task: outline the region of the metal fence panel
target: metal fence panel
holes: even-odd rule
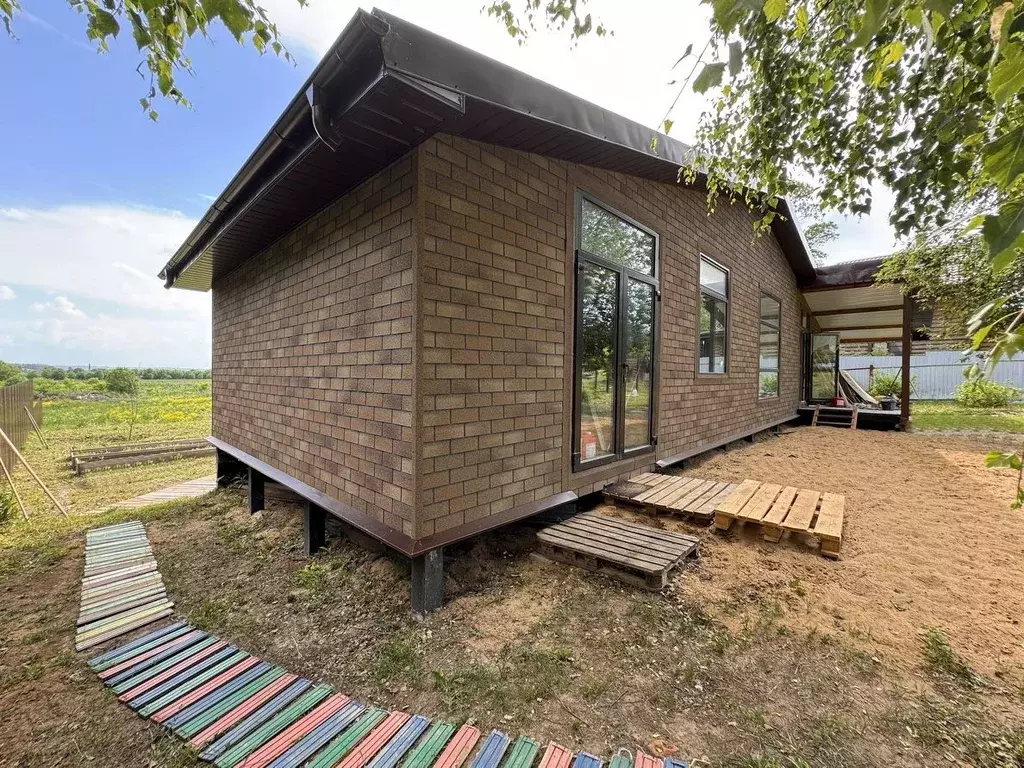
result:
[[[931,350],[920,355],[911,355],[911,375],[916,379],[911,400],[951,400],[956,387],[964,381],[964,372],[978,359],[972,358],[965,361],[962,352]],[[894,375],[900,373],[902,362],[901,357],[897,355],[841,356],[841,369],[846,371],[867,389],[872,365],[875,373]],[[1012,360],[1001,360],[995,367],[990,377],[994,381],[1024,388],[1024,359],[1019,358]]]
[[[0,388],[0,428],[20,450],[28,437],[31,427],[25,407],[31,409],[35,418],[41,425],[41,408],[37,410],[33,403],[34,386],[30,380]],[[0,440],[0,458],[9,471],[13,471],[15,459],[14,453],[4,441]]]

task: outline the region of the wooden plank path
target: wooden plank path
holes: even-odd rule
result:
[[[540,553],[551,559],[614,576],[619,579],[648,589],[659,590],[667,586],[668,572],[687,557],[698,553],[699,541],[697,537],[654,528],[591,511],[539,531],[537,536]]]
[[[216,476],[209,476],[180,483],[161,489],[147,493],[84,514],[91,515],[98,515],[113,509],[136,509],[186,498],[198,498],[217,489]]]
[[[702,522],[709,522],[713,519],[715,506],[726,498],[736,488],[735,484],[684,476],[678,476],[646,472],[631,478],[627,481],[613,484],[603,490],[606,499],[614,503],[641,507],[651,514],[664,513],[683,516]]]
[[[183,739],[217,768],[491,768],[569,768],[603,768],[605,760],[551,743],[542,751],[539,742],[524,736],[514,739],[497,729],[482,739],[478,727],[431,721],[420,715],[366,706],[335,690],[289,672],[185,621],[173,619],[87,661],[89,666],[122,703]],[[86,579],[110,596],[130,580],[137,591],[160,578],[143,527],[138,523],[125,523],[88,532]],[[647,758],[643,768],[687,768],[681,760]],[[116,580],[125,560],[146,566],[127,579]],[[633,768],[632,756],[621,749],[610,768]],[[116,574],[113,581],[98,580],[109,573]]]
[[[845,512],[845,499],[842,495],[746,480],[715,507],[715,529],[721,531],[728,531],[734,522],[760,526],[762,538],[770,542],[778,542],[786,532],[811,535],[819,541],[821,554],[834,559],[839,558]]]

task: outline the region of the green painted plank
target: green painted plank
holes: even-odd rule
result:
[[[88,663],[91,668],[98,673],[144,653],[159,645],[181,636],[193,630],[193,628],[185,622],[178,622],[150,633],[123,646],[114,649],[91,659]]]
[[[457,729],[457,725],[447,722],[438,722],[429,730],[420,745],[413,750],[402,764],[402,768],[429,768],[448,742]]]
[[[227,669],[248,658],[249,654],[244,651],[238,651],[222,661],[185,682],[181,685],[146,705],[138,711],[140,715],[147,718],[154,713],[162,709]]]
[[[332,687],[325,685],[315,687],[303,695],[296,701],[240,742],[228,750],[214,761],[217,768],[232,768],[265,743],[300,718],[332,693]]]
[[[527,737],[520,737],[515,742],[510,753],[505,762],[505,768],[531,768],[540,749],[539,743]]]
[[[170,657],[164,661],[113,686],[112,690],[118,695],[132,689],[213,644],[219,641],[217,637],[209,636],[199,642]]]
[[[275,681],[286,673],[283,668],[275,667],[216,705],[190,720],[174,731],[184,738],[190,739],[204,729]]]
[[[610,760],[609,768],[633,768],[633,759],[630,753],[625,750],[621,750]]]
[[[354,724],[326,746],[320,753],[307,764],[304,768],[331,768],[343,758],[378,724],[386,717],[388,711],[378,708],[372,708]]]

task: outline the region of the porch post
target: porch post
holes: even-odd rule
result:
[[[326,545],[326,513],[321,507],[307,500],[304,505],[303,533],[304,545],[303,549],[305,557],[311,556]]]
[[[910,423],[911,360],[913,302],[909,296],[904,296],[901,351],[902,357],[901,390],[901,404],[900,427],[905,430]]]
[[[438,547],[423,554],[412,558],[411,599],[412,609],[415,614],[421,615],[431,612],[440,608],[443,601],[444,584],[443,579],[443,557],[442,548]]]
[[[253,514],[258,511],[265,509],[264,489],[265,485],[265,479],[263,475],[249,466],[247,483],[248,487],[248,497],[249,513]]]

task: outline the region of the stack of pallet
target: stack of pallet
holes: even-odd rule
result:
[[[215,455],[215,449],[202,438],[181,440],[128,444],[114,446],[79,449],[72,448],[68,461],[68,465],[76,475],[97,470],[125,466]]]
[[[174,606],[168,598],[143,526],[137,521],[92,530],[87,533],[80,613],[77,623],[76,650],[83,650],[120,636],[170,615]]]

